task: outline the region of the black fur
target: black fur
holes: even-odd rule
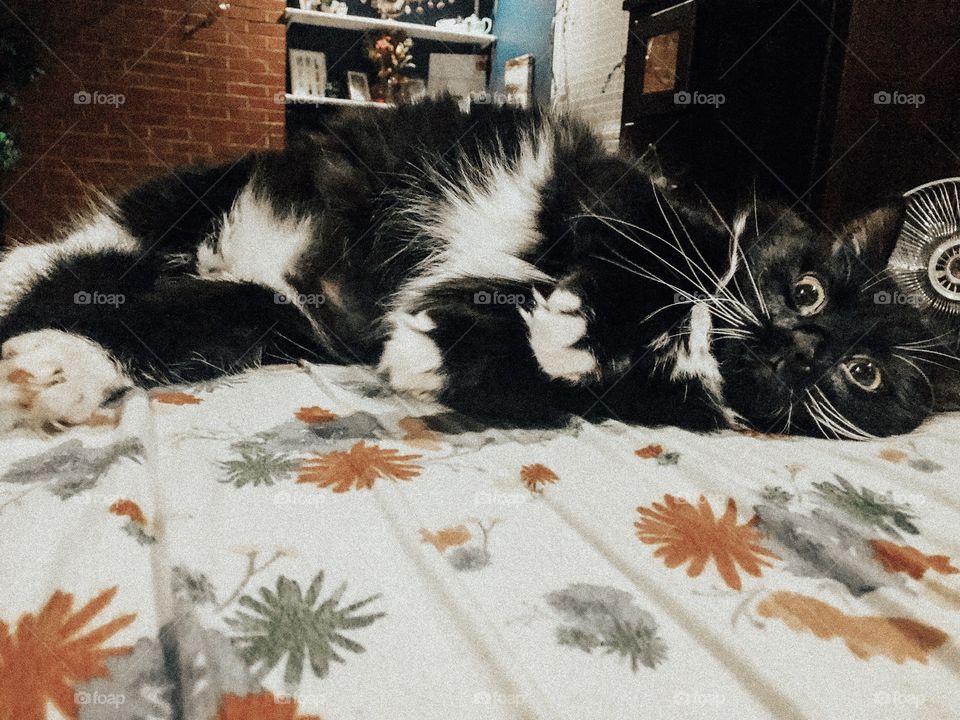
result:
[[[197,381],[258,364],[303,357],[315,361],[375,363],[392,328],[385,320],[405,282],[420,271],[434,247],[408,212],[412,203],[442,204],[445,188],[490,181],[470,174],[490,159],[516,166],[531,136],[556,145],[550,175],[539,192],[538,241],[522,259],[553,281],[507,281],[480,277],[454,278],[420,295],[409,312],[426,312],[437,326],[429,334],[444,356],[442,401],[491,425],[554,424],[572,415],[709,430],[728,426],[731,408],[755,429],[831,435],[803,404],[806,389],[816,383],[854,427],[878,436],[911,431],[933,410],[935,392],[921,368],[895,359],[893,347],[930,337],[922,316],[910,306],[879,306],[869,298],[885,287],[882,272],[896,235],[896,222],[868,229],[868,252],[858,255],[782,208],[752,203],[740,242],[746,257],[730,284],[745,310],[761,319],[748,338],[716,337],[711,344],[723,378],[722,394],[697,378],[673,378],[674,353],[687,350],[691,302],[728,270],[731,259],[731,231],[704,201],[667,184],[636,160],[605,153],[594,135],[577,123],[532,111],[481,106],[464,115],[450,102],[430,102],[385,113],[343,113],[323,133],[293,142],[284,152],[253,154],[223,167],[180,171],[129,192],[110,211],[140,244],[135,252],[111,251],[70,258],[36,281],[0,321],[0,341],[48,326],[85,335],[108,349],[141,385]],[[216,237],[222,219],[248,184],[281,216],[313,218],[313,238],[287,280],[300,294],[324,294],[329,301],[308,308],[308,317],[261,285],[196,278],[196,252],[203,240]],[[517,306],[475,303],[476,292],[522,295],[524,308],[531,309],[535,290],[547,296],[560,286],[583,298],[588,331],[578,345],[596,354],[598,372],[575,383],[550,379],[539,367]],[[798,276],[813,271],[826,283],[831,298],[823,314],[803,319],[789,301]],[[853,354],[868,355],[882,365],[884,386],[868,394],[847,383],[839,366]],[[809,371],[778,362],[813,337],[817,343]],[[74,295],[85,291],[124,297],[116,306],[76,304]],[[727,314],[713,313],[717,333],[742,328]],[[771,312],[768,319],[752,287],[752,273]],[[656,343],[663,335],[678,335],[666,345]]]

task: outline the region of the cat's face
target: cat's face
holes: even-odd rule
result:
[[[738,337],[716,338],[714,348],[724,382],[724,395],[728,405],[757,430],[856,439],[905,433],[917,427],[934,409],[940,383],[957,381],[937,368],[943,358],[930,352],[944,352],[921,311],[908,302],[883,272],[900,228],[901,208],[891,205],[862,218],[837,238],[813,229],[794,214],[774,206],[762,206],[742,216],[736,230],[745,255],[727,291],[744,300],[758,321],[738,325]]]

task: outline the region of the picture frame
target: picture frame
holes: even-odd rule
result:
[[[363,101],[368,102],[372,100],[368,77],[365,73],[357,71],[347,71],[348,99],[355,101]]]
[[[524,108],[530,107],[533,95],[534,82],[535,59],[530,53],[510,59],[505,62],[504,88],[508,103],[514,104]]]
[[[296,49],[289,49],[289,58],[291,91],[292,95],[315,97],[326,97],[327,75],[326,57],[324,53],[315,51]]]

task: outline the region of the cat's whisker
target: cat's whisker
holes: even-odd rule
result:
[[[894,352],[893,357],[897,358],[906,364],[914,368],[923,378],[927,385],[933,398],[936,394],[933,385],[927,373],[923,371],[919,365],[902,355],[895,353]]]
[[[707,289],[703,282],[696,274],[698,269],[690,261],[689,257],[678,247],[667,244],[680,252],[690,269],[691,275],[683,272],[674,264],[648,246],[613,225],[608,219],[598,216],[594,216],[612,230],[625,239],[647,252],[666,266],[673,270],[679,277],[691,283],[698,289],[705,294],[709,294]],[[650,233],[653,236],[663,240],[657,236]]]
[[[904,343],[897,347],[934,347],[932,346],[943,347],[939,340],[945,337],[953,337],[956,333],[953,331],[948,331],[932,337],[907,343]]]
[[[661,203],[658,188],[653,185],[653,194],[666,224],[673,236],[674,243],[641,227],[620,219],[603,216],[591,212],[583,216],[598,219],[623,237],[651,253],[703,292],[704,296],[715,297],[718,292],[738,306],[737,311],[745,320],[760,325],[759,320],[743,299],[738,300],[725,288],[723,280],[715,273],[686,228],[673,206],[667,203],[688,239],[691,246],[703,263],[702,267],[695,265],[689,255],[682,246],[680,240]],[[659,240],[672,249],[677,251],[683,258],[694,277],[687,276],[635,238],[614,227],[613,222],[645,233]],[[709,282],[715,283],[715,289],[712,293],[705,287],[704,282],[700,277],[701,272]]]
[[[859,439],[877,439],[876,436],[864,430],[848,418],[836,408],[819,386],[813,385],[819,395],[827,410],[843,425],[849,429],[851,433],[859,436]]]
[[[808,398],[801,403],[806,411],[808,416],[813,420],[820,432],[825,438],[830,439],[831,434],[827,432],[821,420],[822,414],[818,407],[814,398],[807,389],[806,393]],[[833,433],[834,439],[839,439],[835,431]]]
[[[956,363],[953,365],[947,365],[924,356],[916,355],[912,355],[911,358],[917,362],[935,366],[954,373],[960,373],[960,367]],[[906,351],[907,356],[911,354]]]
[[[635,275],[658,283],[674,291],[677,295],[692,304],[700,302],[710,302],[716,312],[728,322],[734,325],[744,325],[743,320],[728,308],[718,304],[707,298],[698,297],[655,275],[645,268],[641,267],[612,248],[606,248],[617,256],[625,265],[601,255],[591,255],[595,258],[609,263]]]
[[[727,296],[739,306],[745,318],[759,325],[759,320],[748,305],[742,291],[735,280],[735,284],[739,292],[739,299],[734,296],[711,269],[710,272],[717,285],[717,291]],[[683,230],[691,245],[709,270],[709,263],[703,255],[697,244],[690,235],[679,214],[665,196],[665,200],[676,218],[678,223]],[[755,281],[754,286],[762,312],[769,318],[769,312]],[[745,256],[744,262],[753,281],[753,276]],[[741,247],[738,242],[737,247]]]
[[[900,350],[911,354],[918,353],[924,355],[928,355],[945,358],[949,360],[956,361],[958,360],[957,356],[947,353],[933,350],[929,348],[900,346],[894,346],[894,349]]]
[[[754,276],[749,260],[740,243],[738,241],[737,248],[756,296],[758,304],[762,314],[769,319],[770,315],[769,310]]]
[[[851,431],[838,422],[834,417],[829,414],[823,404],[810,394],[810,399],[817,413],[811,415],[823,432],[823,426],[829,429],[835,439],[863,440],[864,438]]]

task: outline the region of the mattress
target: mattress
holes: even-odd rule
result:
[[[909,436],[859,444],[728,432],[711,435],[584,421],[558,431],[487,430],[441,408],[393,398],[364,367],[267,367],[210,384],[130,394],[119,413],[47,438],[23,433],[3,438],[0,462],[0,718],[292,720],[731,718],[950,718],[960,716],[960,555],[956,458],[960,416],[941,416]]]

